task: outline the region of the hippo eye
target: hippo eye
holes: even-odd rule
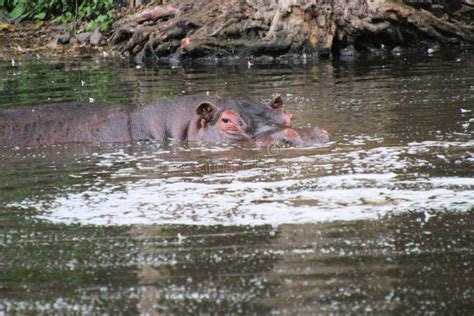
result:
[[[222,122],[227,123],[229,123],[230,120],[226,118],[224,118],[223,117]]]

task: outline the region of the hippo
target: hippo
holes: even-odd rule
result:
[[[241,119],[245,121],[246,127],[252,135],[258,135],[273,130],[276,126],[287,127],[291,127],[292,113],[283,109],[283,102],[281,96],[276,96],[267,104],[260,103],[244,100],[228,99],[212,96],[181,96],[169,99],[161,100],[139,108],[134,111],[131,116],[132,122],[137,122],[136,125],[132,123],[133,129],[132,131],[133,139],[162,139],[166,137],[178,140],[186,139],[186,131],[191,122],[194,118],[195,110],[199,104],[206,103],[211,104],[218,108],[225,110],[233,110],[239,113]],[[158,132],[158,135],[154,134],[147,134],[147,132]],[[156,127],[159,125],[165,128],[164,130]],[[148,117],[154,117],[156,120],[149,120]]]
[[[281,97],[276,97],[268,104],[261,104],[248,101],[224,99],[216,97],[198,96],[185,96],[156,102],[139,108],[121,107],[113,107],[89,103],[68,103],[40,106],[0,109],[0,145],[29,146],[63,143],[126,142],[141,140],[165,141],[170,139],[177,142],[208,143],[227,143],[238,142],[242,143],[263,144],[273,140],[284,141],[291,145],[297,146],[305,143],[296,130],[290,128],[292,113],[283,110]],[[312,132],[305,132],[305,137]]]

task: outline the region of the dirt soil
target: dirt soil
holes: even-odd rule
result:
[[[0,47],[0,59],[4,59],[16,58],[23,55],[56,56],[63,56],[90,55],[99,53],[105,49],[102,47],[92,47],[88,44],[70,44],[64,45],[60,44],[47,46],[52,40],[55,33],[54,26],[46,23],[40,23],[28,21],[14,24],[0,23],[0,43],[3,43]]]

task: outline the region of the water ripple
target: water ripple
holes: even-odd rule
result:
[[[410,143],[406,146],[376,146],[372,148],[358,149],[353,148],[328,154],[308,154],[304,156],[256,159],[244,158],[222,159],[209,159],[204,162],[162,159],[158,156],[148,155],[141,157],[119,151],[115,153],[99,154],[95,165],[112,169],[109,177],[115,181],[99,179],[79,185],[79,191],[69,189],[51,199],[26,199],[22,202],[10,203],[9,207],[33,208],[41,219],[62,223],[75,223],[99,225],[158,224],[171,223],[206,225],[249,225],[299,223],[311,223],[325,221],[367,219],[403,212],[428,210],[438,212],[448,209],[452,211],[470,211],[474,206],[474,178],[449,175],[432,176],[419,171],[423,167],[437,169],[441,165],[450,163],[433,155],[433,149],[448,147],[460,151],[454,161],[461,160],[460,165],[472,166],[472,152],[474,142],[451,142],[427,141]],[[334,144],[332,148],[342,148],[341,144]],[[345,146],[355,146],[347,142]],[[144,163],[153,160],[153,164]]]

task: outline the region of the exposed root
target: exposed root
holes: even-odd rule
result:
[[[290,53],[327,54],[332,50],[351,44],[359,48],[383,43],[389,45],[405,45],[422,40],[430,40],[448,44],[464,43],[474,43],[474,27],[452,17],[440,18],[423,9],[417,9],[399,2],[380,0],[309,0],[279,1],[263,0],[184,0],[171,5],[148,8],[133,16],[124,18],[115,24],[111,44],[119,47],[121,51],[140,58],[152,56],[158,58],[173,55],[180,57],[198,57],[208,55],[225,55],[232,54],[255,55],[281,55]]]

